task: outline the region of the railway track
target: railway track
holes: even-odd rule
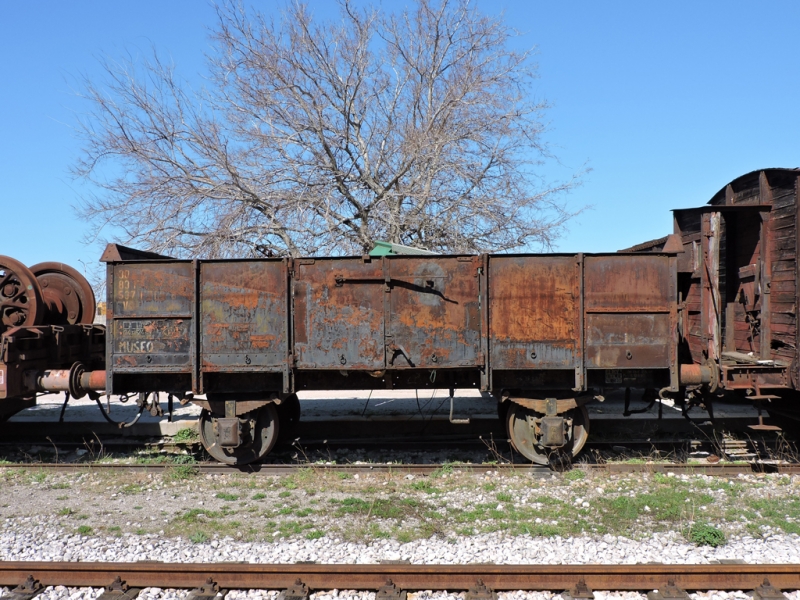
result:
[[[190,468],[201,474],[224,474],[243,473],[266,476],[288,475],[302,469],[363,474],[374,473],[396,473],[426,475],[441,473],[445,470],[451,472],[479,473],[496,472],[509,473],[514,472],[545,476],[551,476],[554,472],[550,467],[527,464],[330,464],[305,463],[293,464],[255,464],[237,467],[214,463],[191,463],[187,464],[171,463],[145,464],[88,463],[10,463],[0,464],[0,472],[24,468],[30,470],[47,473],[101,473],[124,472],[163,473],[176,468]],[[739,464],[651,463],[607,463],[583,465],[579,467],[591,473],[618,474],[645,473],[703,474],[712,476],[733,477],[741,474],[764,473],[800,474],[800,464],[755,463]]]
[[[19,600],[32,597],[47,586],[88,587],[106,587],[107,599],[132,600],[143,587],[193,589],[192,600],[209,600],[223,590],[284,589],[284,598],[293,597],[302,600],[313,590],[378,590],[377,600],[401,599],[405,590],[467,590],[466,600],[491,599],[492,592],[508,590],[571,592],[572,598],[592,598],[592,590],[647,591],[659,590],[661,598],[676,600],[684,596],[684,590],[732,590],[753,591],[756,600],[770,600],[783,597],[779,590],[800,590],[800,564],[616,565],[496,565],[484,564],[450,565],[372,564],[363,565],[335,564],[162,563],[156,562],[118,563],[48,562],[0,562],[0,586],[19,586],[10,597]]]

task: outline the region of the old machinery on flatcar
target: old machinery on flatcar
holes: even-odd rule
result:
[[[773,413],[797,417],[798,333],[796,324],[799,170],[773,169],[740,176],[701,208],[675,210],[673,234],[616,253],[455,255],[407,254],[386,243],[372,255],[350,257],[275,258],[231,260],[181,260],[110,244],[102,257],[107,266],[107,321],[105,329],[85,321],[95,302],[81,277],[67,267],[47,263],[28,270],[12,259],[0,258],[0,310],[3,350],[0,363],[0,407],[54,388],[75,394],[168,392],[202,407],[199,428],[204,446],[215,459],[235,465],[259,460],[274,446],[281,424],[298,417],[297,392],[304,390],[441,388],[474,388],[490,393],[499,401],[513,447],[531,461],[542,464],[574,457],[583,447],[591,429],[586,405],[615,388],[644,388],[649,397],[708,404],[720,393],[737,393]],[[67,331],[82,334],[82,346],[65,342]],[[756,428],[777,429],[759,418]]]

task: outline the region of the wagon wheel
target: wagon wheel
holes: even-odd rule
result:
[[[96,304],[94,293],[88,281],[75,269],[62,263],[54,262],[43,262],[31,267],[31,271],[35,276],[41,286],[45,305],[47,309],[46,322],[51,325],[78,324],[91,324],[94,319]]]
[[[44,311],[42,292],[41,288],[34,274],[21,263],[7,256],[0,256],[0,334],[13,327],[37,325],[41,323]]]
[[[231,465],[243,465],[251,463],[263,458],[273,447],[278,437],[279,423],[277,410],[274,404],[271,403],[240,417],[243,421],[248,421],[247,425],[250,432],[248,441],[235,448],[225,448],[219,445],[214,429],[215,418],[205,409],[201,411],[199,428],[201,441],[207,452],[215,459],[223,463]]]
[[[588,437],[589,431],[589,421],[588,412],[584,405],[569,411],[562,416],[573,418],[573,425],[572,436],[563,447],[555,449],[547,448],[539,445],[533,431],[527,420],[528,416],[542,417],[545,415],[512,402],[509,408],[506,420],[507,430],[514,449],[534,463],[544,465],[550,464],[554,458],[558,458],[570,460],[581,451]]]

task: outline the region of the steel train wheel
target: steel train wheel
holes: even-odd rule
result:
[[[224,448],[218,444],[214,428],[214,420],[210,412],[205,409],[201,411],[199,432],[202,443],[207,452],[215,459],[223,463],[231,465],[243,465],[252,463],[263,458],[273,447],[278,438],[279,422],[277,410],[274,404],[270,403],[239,418],[249,420],[250,441],[235,448]]]
[[[91,324],[94,319],[96,304],[94,293],[88,281],[74,268],[59,262],[43,262],[31,267],[30,271],[34,274],[41,287],[43,295],[43,300],[47,309],[46,323],[52,325],[77,324]]]
[[[561,460],[565,459],[570,460],[580,452],[588,439],[589,429],[589,421],[588,412],[584,405],[569,411],[564,415],[573,419],[573,433],[572,437],[565,446],[555,449],[550,449],[543,447],[538,444],[532,429],[527,420],[528,415],[540,418],[545,415],[511,402],[507,413],[506,422],[508,434],[515,450],[536,464],[548,465],[555,459]]]
[[[17,326],[29,326],[41,324],[44,314],[43,296],[41,287],[34,274],[21,263],[7,256],[0,256],[0,333]]]

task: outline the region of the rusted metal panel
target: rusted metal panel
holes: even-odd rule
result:
[[[493,369],[575,369],[578,360],[579,322],[579,266],[575,256],[491,256],[489,260],[489,308],[490,356]]]
[[[400,256],[385,259],[390,282],[390,313],[387,320],[386,334],[387,368],[420,368],[433,369],[464,366],[475,366],[482,363],[480,345],[481,323],[478,270],[481,264],[479,257],[439,257],[431,258]]]
[[[384,332],[384,298],[386,283],[381,260],[365,260],[361,258],[344,258],[340,259],[295,259],[293,285],[293,326],[296,366],[301,369],[363,369],[380,370],[385,367]]]
[[[670,367],[669,352],[671,337],[669,314],[623,314],[619,313],[605,314],[590,313],[586,315],[586,360],[588,368],[666,368]]]
[[[585,312],[590,313],[626,313],[649,312],[669,312],[669,298],[670,276],[668,255],[628,254],[626,255],[611,255],[585,256]]]
[[[191,319],[114,319],[114,355],[112,365],[116,367],[153,367],[183,365],[189,364],[191,347]]]
[[[287,352],[286,312],[287,308],[287,285],[284,260],[273,260],[204,262],[200,264],[200,317],[201,367],[203,371],[281,371],[286,360]]]
[[[109,361],[111,369],[118,372],[141,371],[187,372],[191,370],[193,349],[194,276],[191,262],[122,263],[110,265],[109,282],[110,287],[109,334]]]
[[[586,368],[668,368],[672,365],[670,348],[673,343],[674,315],[674,268],[670,268],[671,257],[666,255],[585,256],[584,274],[585,348]]]
[[[191,318],[193,309],[193,283],[192,264],[188,262],[155,262],[151,263],[123,263],[114,265],[114,276],[113,301],[115,318],[158,317],[158,318],[179,317]]]

